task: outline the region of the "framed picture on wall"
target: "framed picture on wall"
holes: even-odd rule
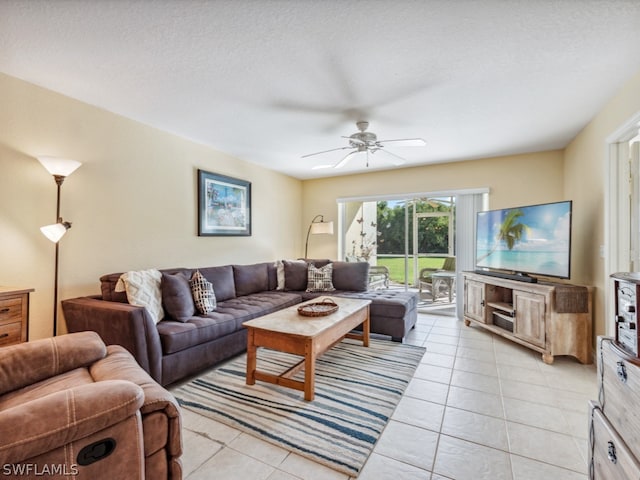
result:
[[[251,183],[246,181],[201,170],[198,170],[198,236],[251,236]]]

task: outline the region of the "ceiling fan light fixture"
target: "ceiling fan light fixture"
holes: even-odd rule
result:
[[[331,166],[334,168],[342,168],[353,155],[362,152],[366,153],[366,167],[369,167],[369,153],[373,153],[386,147],[385,143],[388,142],[395,146],[425,146],[426,142],[421,138],[394,139],[381,141],[377,140],[377,134],[367,131],[369,123],[365,121],[358,121],[356,125],[359,131],[349,136],[342,136],[350,142],[348,146],[331,149],[304,155],[301,157],[303,158],[335,151],[347,149],[353,149],[336,164]],[[391,163],[396,166],[403,164],[407,161],[403,158],[386,150],[383,150],[396,158]],[[312,167],[313,170],[329,167],[325,164]]]

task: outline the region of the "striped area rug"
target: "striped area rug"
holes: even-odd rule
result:
[[[311,402],[304,401],[303,392],[257,381],[252,387],[245,384],[246,359],[244,355],[173,391],[181,406],[255,436],[352,476],[357,476],[366,461],[401,397],[424,353],[424,348],[381,340],[372,339],[369,348],[364,348],[360,342],[346,339],[317,359],[315,399]],[[258,352],[258,370],[280,373],[299,361],[300,357],[261,348]],[[301,372],[294,378],[302,380],[305,373]]]

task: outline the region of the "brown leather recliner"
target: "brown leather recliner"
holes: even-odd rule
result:
[[[173,396],[153,380],[124,348],[116,345],[106,346],[95,332],[81,332],[0,348],[0,476],[24,478],[135,479],[182,479],[180,456],[182,452],[179,407]]]

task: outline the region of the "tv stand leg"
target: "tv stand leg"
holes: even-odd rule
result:
[[[464,325],[468,327],[468,325],[469,327],[471,323],[470,320],[466,319],[464,319]]]
[[[550,354],[546,353],[543,353],[542,355],[542,359],[544,363],[549,365],[553,364],[554,360],[554,356]]]

